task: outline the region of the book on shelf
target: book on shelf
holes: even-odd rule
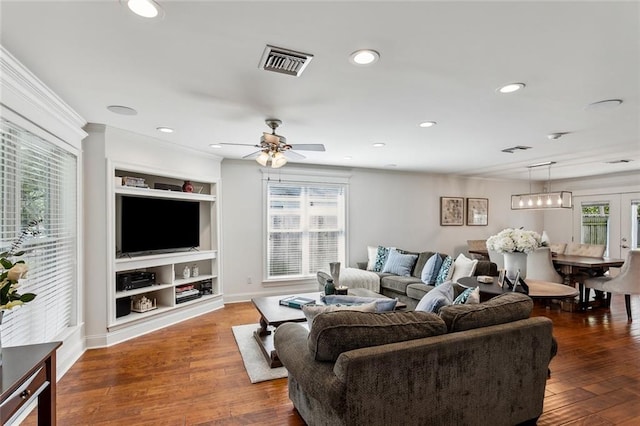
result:
[[[317,300],[309,298],[298,296],[290,296],[279,300],[280,305],[286,306],[299,309],[302,309],[302,306],[310,304],[315,304]]]

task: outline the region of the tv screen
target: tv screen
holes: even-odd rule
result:
[[[169,199],[123,196],[121,207],[121,252],[126,253],[131,253],[161,251],[168,251],[191,248],[199,246],[199,203],[194,201],[173,200]]]

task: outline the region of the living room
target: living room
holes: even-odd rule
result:
[[[384,162],[360,166],[344,161],[340,164],[323,163],[315,152],[308,155],[309,161],[291,161],[281,169],[264,169],[254,161],[240,159],[252,150],[229,148],[232,152],[223,156],[217,151],[179,144],[187,139],[196,139],[196,135],[184,129],[167,138],[159,134],[143,134],[136,125],[128,126],[133,117],[110,115],[103,106],[105,113],[87,109],[88,117],[78,111],[74,131],[62,132],[45,121],[42,126],[56,134],[68,133],[80,160],[78,179],[78,262],[76,330],[66,336],[58,354],[61,376],[89,348],[124,345],[127,340],[206,312],[262,295],[287,294],[317,289],[315,277],[280,282],[265,279],[264,194],[265,179],[284,180],[296,176],[341,178],[347,181],[347,231],[344,264],[350,266],[367,259],[367,246],[376,245],[396,246],[411,250],[435,249],[453,255],[466,252],[468,239],[484,239],[507,227],[520,227],[548,233],[552,241],[571,241],[575,236],[575,218],[572,209],[517,211],[510,209],[512,195],[543,191],[551,183],[552,187],[573,192],[574,197],[593,198],[640,192],[638,169],[638,119],[627,125],[623,136],[610,140],[613,149],[604,147],[599,154],[635,160],[630,163],[609,166],[610,173],[575,177],[564,176],[563,163],[581,163],[563,149],[562,158],[556,157],[541,143],[541,152],[535,158],[543,157],[559,162],[551,168],[552,178],[548,183],[546,171],[534,173],[532,182],[527,175],[530,160],[492,148],[493,155],[519,178],[444,171],[435,166],[425,171],[386,166],[391,162],[401,162],[403,157],[432,156],[413,146],[408,149],[386,149]],[[104,302],[114,295],[109,288],[113,265],[103,260],[112,258],[111,226],[114,220],[109,197],[113,190],[113,169],[130,167],[148,174],[157,174],[178,181],[192,179],[196,182],[214,182],[217,188],[216,213],[217,262],[219,295],[207,308],[145,324],[132,323],[122,328],[112,316],[115,308]],[[16,39],[28,29],[18,31],[8,22],[17,11],[15,2],[3,2],[3,46],[18,59],[43,82],[73,110],[82,97],[90,97],[94,89],[71,91],[72,82],[60,87],[55,75],[64,71],[36,72],[45,68],[39,60],[20,48],[24,42]],[[488,226],[441,226],[440,221],[440,197],[487,198],[489,207]],[[295,129],[300,116],[291,112],[296,106],[271,108],[247,114],[254,123],[232,140],[242,143],[256,139],[266,128],[263,123],[265,110],[283,119],[283,126],[278,132],[287,135],[291,143],[305,142],[315,134]],[[3,119],[23,115],[34,121],[38,115],[27,115],[20,105],[32,103],[29,98],[2,90]],[[340,117],[318,116],[315,133],[326,132],[327,152],[336,151],[342,156],[342,147],[329,145],[332,135],[341,133]],[[600,97],[623,97],[622,110],[626,116],[638,110],[637,81],[624,93],[598,93]],[[465,151],[485,152],[488,148],[478,141],[469,146],[446,149],[461,159]],[[233,121],[236,100],[231,98],[219,113],[226,117],[215,121]],[[113,72],[106,65],[99,70],[100,52],[87,60],[88,68],[94,67],[96,74]],[[359,123],[359,127],[383,131],[384,121],[371,120]],[[100,99],[101,105],[116,102],[129,103],[119,88],[120,99]],[[638,69],[637,53],[631,55],[627,68]],[[200,132],[225,140],[222,135],[209,128]],[[210,113],[201,113],[192,120],[210,121]],[[500,148],[521,144],[508,137]],[[257,99],[241,100],[257,109],[260,105]],[[47,55],[56,55],[57,44],[52,41]],[[45,64],[56,63],[53,57],[45,57]],[[358,145],[355,151],[362,152],[371,148]],[[118,13],[124,15],[124,8],[117,3]],[[380,51],[383,62],[388,51]],[[146,127],[155,119],[144,119]],[[613,111],[604,111],[605,117],[610,117]],[[540,137],[548,144],[547,134]],[[214,93],[222,100],[224,93]],[[456,162],[447,156],[446,163]]]

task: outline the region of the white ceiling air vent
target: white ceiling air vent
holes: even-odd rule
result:
[[[313,55],[305,53],[293,51],[288,49],[267,45],[260,61],[259,68],[266,70],[299,77],[313,57]]]

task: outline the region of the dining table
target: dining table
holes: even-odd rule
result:
[[[621,267],[624,263],[624,259],[604,257],[595,257],[560,254],[552,254],[552,261],[557,270],[568,280],[571,285],[578,282],[579,290],[579,300],[582,310],[586,309],[589,305],[589,301],[584,300],[584,279],[603,275],[612,267]],[[596,291],[597,297],[603,297]]]

